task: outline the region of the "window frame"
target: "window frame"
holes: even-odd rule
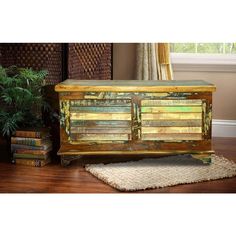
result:
[[[236,54],[218,54],[196,53],[175,53],[171,52],[170,54],[171,58],[171,62],[173,66],[173,70],[176,71],[184,71],[215,72],[236,72]]]

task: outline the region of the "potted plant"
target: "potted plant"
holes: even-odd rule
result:
[[[45,78],[47,74],[46,70],[35,71],[29,68],[20,68],[13,66],[6,68],[0,67],[0,132],[3,136],[9,140],[11,136],[16,129],[28,127],[29,128],[33,127],[34,128],[43,126],[42,111],[49,110],[50,108],[43,95],[42,90],[45,83]]]

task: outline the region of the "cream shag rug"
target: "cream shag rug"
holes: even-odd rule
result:
[[[86,170],[106,183],[119,190],[124,191],[132,191],[150,189],[183,184],[206,181],[236,176],[236,163],[233,162],[223,157],[212,155],[212,163],[209,165],[202,164],[202,162],[187,155],[183,156],[173,156],[160,158],[150,159],[120,163],[102,164],[90,164],[85,166]]]

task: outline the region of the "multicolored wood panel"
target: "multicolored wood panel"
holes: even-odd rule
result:
[[[172,140],[170,141],[179,140],[202,140],[202,99],[190,99],[188,100],[141,100],[141,140]]]
[[[70,100],[69,116],[70,124],[70,128],[69,130],[71,143],[75,143],[83,141],[103,142],[107,142],[139,140],[155,141],[168,140],[176,141],[183,140],[202,140],[202,115],[202,99],[192,99],[178,100],[168,99],[142,100],[139,102],[129,99],[118,99],[86,99]]]
[[[131,100],[126,100],[118,99],[110,100],[83,99],[79,100],[70,100],[70,135],[71,143],[77,143],[85,141],[100,142],[105,142],[126,141],[131,140],[131,123],[132,117],[131,104]]]

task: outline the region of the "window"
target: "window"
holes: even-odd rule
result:
[[[175,71],[217,71],[236,72],[236,43],[170,43],[170,47],[173,67]]]
[[[171,45],[170,43],[170,48],[171,52],[176,53],[199,53],[218,54],[236,54],[236,43],[172,43]]]

